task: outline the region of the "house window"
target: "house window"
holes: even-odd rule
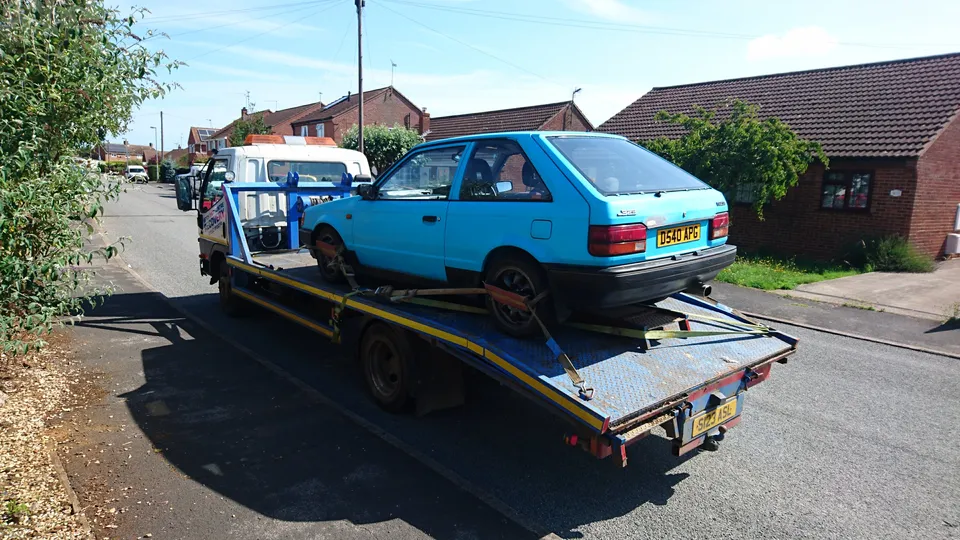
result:
[[[862,211],[868,208],[870,188],[872,180],[872,173],[847,171],[827,171],[824,177],[821,201],[821,209]]]
[[[308,126],[303,124],[300,128],[300,136],[304,137],[308,136]]]
[[[733,202],[739,204],[752,204],[756,202],[757,198],[758,184],[754,183],[745,183],[737,185],[733,194]]]
[[[408,129],[410,128],[411,122],[411,116],[409,113],[404,116],[404,127]]]
[[[325,133],[324,124],[316,124],[316,136],[319,137],[324,137]]]

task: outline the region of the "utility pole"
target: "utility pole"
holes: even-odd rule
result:
[[[362,41],[362,10],[365,4],[365,0],[354,0],[357,8],[358,26],[358,74],[359,98],[358,119],[359,123],[358,128],[358,149],[362,154],[364,151],[364,117],[363,94]]]
[[[163,114],[160,110],[160,152],[158,162],[158,167],[162,163],[163,157],[164,137]]]

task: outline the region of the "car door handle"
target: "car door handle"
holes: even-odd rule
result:
[[[423,216],[421,220],[425,223],[435,223],[439,221],[439,217],[437,216]]]

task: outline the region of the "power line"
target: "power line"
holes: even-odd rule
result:
[[[330,4],[336,0],[313,0],[315,1],[298,4],[287,4],[290,5],[297,5],[302,6],[296,8],[278,13],[266,15],[264,18],[274,18],[296,12],[303,11],[316,5]],[[211,30],[227,27],[237,26],[244,24],[249,21],[235,21],[222,24],[179,33],[165,36],[171,39],[190,34],[201,32],[207,32]],[[164,36],[164,34],[156,34],[145,39],[145,41],[159,37]],[[304,4],[309,4],[305,7],[302,7]]]
[[[161,22],[177,22],[186,20],[199,19],[237,13],[243,13],[257,11],[266,11],[280,9],[295,6],[303,6],[320,3],[325,0],[311,0],[303,2],[297,2],[282,4],[275,4],[245,8],[206,12],[194,13],[179,15],[162,16],[145,18],[142,22],[148,22],[152,23]]]
[[[415,7],[464,15],[470,15],[495,19],[562,27],[647,34],[712,38],[721,39],[752,40],[762,36],[746,34],[729,33],[682,28],[663,27],[593,21],[585,21],[573,19],[516,13],[488,11],[481,9],[439,5],[405,0],[384,0],[392,3]],[[921,47],[955,47],[957,44],[907,44],[895,45],[876,43],[852,42],[836,42],[840,45],[886,49],[907,49]]]
[[[523,72],[531,75],[551,84],[565,88],[566,87],[541,75],[516,64],[510,61],[495,55],[482,49],[439,31],[424,24],[419,21],[405,15],[382,4],[377,4],[382,8],[390,12],[430,31],[457,43]]]
[[[190,58],[185,61],[188,62],[196,59],[231,47],[251,40],[269,33],[275,32],[283,27],[286,23],[280,23],[272,28],[262,32],[258,33],[216,49],[210,50]],[[303,17],[305,19],[329,10],[337,6],[337,4],[333,4],[323,9],[318,10],[308,14]],[[293,11],[302,11],[302,8],[301,8]],[[328,2],[333,0],[327,0]]]

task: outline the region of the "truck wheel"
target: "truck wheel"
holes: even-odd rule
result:
[[[317,251],[317,255],[316,259],[321,276],[326,282],[333,284],[340,284],[345,282],[345,277],[340,268],[333,259],[328,257]],[[332,227],[324,225],[318,228],[314,235],[314,244],[319,241],[336,246],[342,245],[343,241],[339,234]]]
[[[366,329],[361,340],[359,352],[367,385],[374,399],[381,408],[391,412],[401,412],[407,405],[410,399],[411,376],[414,359],[413,348],[406,335],[396,331],[384,323],[374,322]]]
[[[229,272],[229,268],[225,261],[221,261],[219,266],[220,272],[218,283],[219,295],[219,303],[221,308],[225,314],[231,317],[235,317],[242,316],[245,312],[246,305],[243,300],[236,296],[233,292]]]
[[[491,262],[485,275],[485,283],[532,299],[549,288],[545,274],[537,262],[528,257],[513,255],[507,255],[496,259]],[[522,338],[543,335],[542,330],[531,313],[498,303],[489,294],[486,298],[488,311],[493,314],[495,323],[500,330],[509,335]],[[552,324],[556,319],[553,300],[549,295],[536,305],[537,316],[546,324]]]

